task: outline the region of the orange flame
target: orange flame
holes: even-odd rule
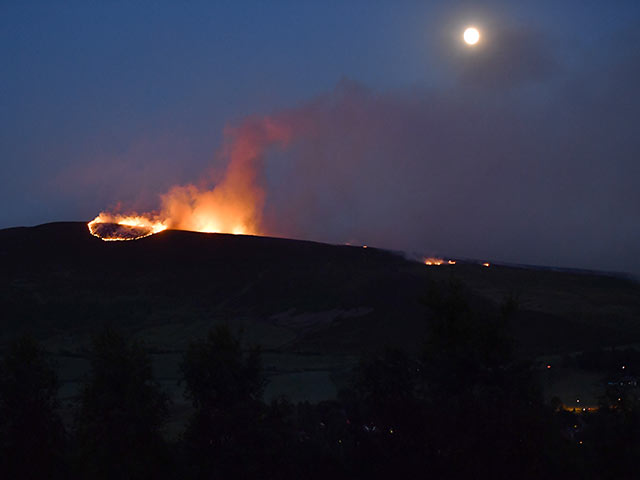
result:
[[[161,197],[161,207],[159,215],[150,213],[122,215],[102,212],[88,224],[90,233],[106,241],[140,239],[169,228],[211,233],[261,234],[261,220],[265,194],[258,181],[260,163],[266,150],[273,145],[287,145],[291,135],[290,129],[267,118],[251,118],[239,127],[225,129],[225,145],[219,154],[228,161],[226,170],[220,182],[210,188],[202,189],[191,184],[173,187]]]
[[[442,265],[444,262],[444,260],[440,258],[430,257],[426,258],[424,260],[425,265]]]
[[[455,265],[457,261],[449,260],[445,260],[441,258],[435,257],[427,257],[423,259],[424,264],[427,265],[431,266],[433,265],[437,266],[442,265]]]
[[[167,229],[166,224],[159,220],[155,220],[147,216],[141,215],[132,215],[128,216],[114,215],[108,213],[102,212],[95,219],[88,223],[88,227],[91,234],[100,238],[106,241],[133,240],[146,237]],[[103,225],[116,225],[129,228],[110,229],[106,233]]]

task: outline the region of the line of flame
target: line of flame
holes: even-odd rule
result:
[[[87,224],[90,233],[104,241],[125,241],[136,240],[147,237],[165,230],[168,228],[166,224],[159,220],[153,220],[141,215],[114,215],[102,212],[99,215]],[[109,223],[132,227],[138,227],[150,229],[148,233],[134,237],[106,237],[102,236],[97,233],[97,226],[104,223]]]
[[[427,257],[423,259],[424,264],[429,266],[450,265],[455,265],[457,261],[451,260],[445,260],[441,258],[433,257]]]

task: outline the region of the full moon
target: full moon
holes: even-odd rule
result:
[[[469,45],[474,45],[478,42],[480,38],[480,34],[478,30],[476,28],[472,27],[468,27],[464,32],[463,37],[465,42]]]

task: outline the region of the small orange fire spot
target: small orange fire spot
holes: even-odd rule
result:
[[[488,267],[491,265],[487,262],[486,262],[482,264],[484,267]]]
[[[440,258],[430,257],[426,258],[424,260],[425,265],[442,265],[444,262],[444,260]]]
[[[369,247],[367,245],[363,245],[363,246],[361,247],[365,249]]]
[[[450,260],[448,262],[449,265],[455,265],[456,263],[456,261]]]

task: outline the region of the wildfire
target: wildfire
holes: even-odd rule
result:
[[[126,216],[109,214],[102,212],[95,219],[88,223],[88,227],[91,234],[105,241],[122,241],[133,240],[146,237],[167,229],[167,226],[162,222],[158,220],[153,220],[145,216],[138,215]]]
[[[219,155],[228,162],[223,176],[212,187],[204,188],[190,184],[173,186],[166,194],[161,195],[161,207],[158,214],[138,214],[124,215],[102,212],[88,224],[89,232],[105,241],[132,240],[143,238],[170,228],[175,229],[210,233],[261,234],[261,220],[265,194],[259,183],[260,164],[266,150],[273,145],[287,145],[291,135],[290,129],[268,118],[251,118],[239,127],[225,129],[225,144]]]
[[[425,265],[442,265],[444,262],[444,260],[440,258],[430,257],[426,258],[424,260]]]
[[[424,264],[427,265],[431,266],[433,265],[437,266],[442,265],[455,265],[457,261],[451,260],[445,260],[441,258],[433,257],[428,257],[423,259]]]
[[[423,259],[424,264],[430,266],[451,265],[455,265],[457,261],[451,260],[445,260],[441,258],[435,257],[428,257]]]

